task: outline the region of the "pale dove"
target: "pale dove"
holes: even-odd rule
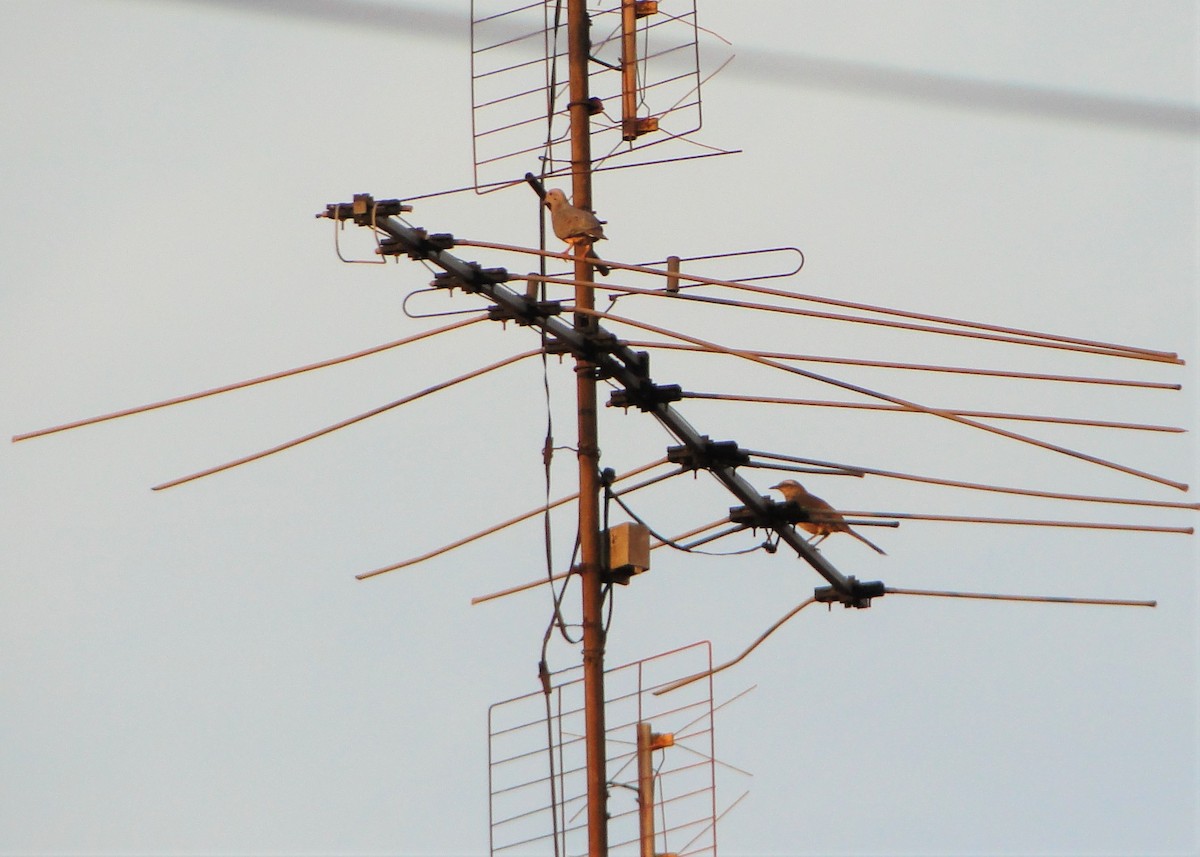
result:
[[[826,537],[835,532],[844,532],[853,536],[882,555],[886,555],[883,550],[850,528],[842,515],[824,500],[808,492],[804,487],[794,480],[788,479],[770,487],[781,492],[787,501],[795,503],[814,520],[796,523],[800,528],[818,537],[813,544],[818,543]]]
[[[606,277],[610,271],[600,260],[590,248],[594,241],[605,239],[603,224],[592,212],[571,205],[562,190],[550,189],[545,193],[544,204],[550,209],[552,226],[555,235],[573,247],[586,244],[589,248],[589,255],[599,273]]]

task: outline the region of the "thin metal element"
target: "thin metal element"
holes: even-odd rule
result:
[[[1177,353],[1135,346],[1130,346],[1083,338],[942,316],[831,298],[817,295],[797,293],[768,287],[739,284],[730,287],[744,291],[795,300],[812,302],[865,311],[876,312],[935,323],[966,327],[1023,337],[1053,341],[1127,353],[1157,360],[1182,363]]]
[[[414,565],[457,548],[578,499],[580,495],[576,492],[521,514],[432,551],[391,565],[356,575],[357,579],[361,580]],[[614,483],[642,473],[666,463],[668,459],[664,457],[614,477]],[[542,578],[534,585],[540,585],[548,582],[548,578]],[[622,493],[627,493],[643,486],[635,486]],[[678,470],[669,475],[677,475]]]
[[[713,708],[714,713],[720,711],[753,691],[757,689],[757,685],[751,685]],[[704,719],[704,715],[701,716],[685,724],[681,727],[677,728],[677,733],[687,733],[691,728]],[[752,776],[749,772],[728,764],[722,763],[726,768],[748,776]]]
[[[726,662],[707,671],[700,672],[668,684],[653,691],[654,695],[660,695],[677,690],[696,681],[710,677],[741,662],[746,657],[780,627],[805,608],[816,602],[815,597],[810,597],[788,612],[771,626],[754,642],[738,656]]]
[[[719,814],[715,816],[709,827],[704,828],[676,852],[676,857],[692,857],[693,854],[705,853],[711,849],[701,849],[695,852],[689,852],[687,849],[691,847],[697,840],[708,832],[709,828],[714,827],[719,822],[751,793],[748,791],[743,791],[741,795],[733,801]]]
[[[664,265],[667,272],[665,287],[665,294],[676,295],[683,289],[700,288],[699,284],[691,283],[681,287],[678,274],[684,261],[690,263],[767,256],[771,254],[795,253],[799,260],[792,269],[753,275],[738,276],[737,281],[742,282],[787,278],[795,275],[802,269],[805,261],[803,252],[797,247],[785,247],[782,246],[752,250],[684,257],[670,255],[665,260],[647,261],[639,263],[646,266]],[[610,297],[609,304],[610,309],[620,298],[627,296],[619,293]],[[545,259],[543,258],[543,275]]]
[[[382,264],[387,265],[387,259],[384,257],[365,259],[349,259],[344,257],[340,249],[340,243],[339,234],[344,225],[344,221],[335,220],[333,221],[335,253],[341,262],[348,264],[370,264],[375,265]],[[375,229],[375,209],[372,207],[372,233],[375,239],[377,252],[380,248],[379,232]]]
[[[1157,600],[1108,599],[1079,597],[1010,595],[948,591],[941,591],[886,587],[886,594],[895,594],[934,597],[993,600],[1023,602],[1060,603],[1107,606],[1157,607]]]
[[[699,284],[717,286],[800,301],[804,301],[958,327],[990,332],[1017,338],[999,340],[1052,347],[1051,342],[1061,346],[1070,345],[1095,353],[1101,353],[1130,358],[1182,364],[1177,353],[1050,333],[954,318],[820,296],[750,285],[740,282],[680,273],[680,278]],[[528,247],[462,239],[456,242],[460,245],[538,255],[565,256]],[[662,277],[672,276],[667,270],[613,261],[611,268]],[[652,296],[665,296],[661,290],[617,286],[610,283],[600,287],[610,290]],[[909,328],[950,334],[948,329],[913,326]],[[750,307],[781,311],[787,308],[746,304]],[[844,320],[860,320],[850,315]],[[996,338],[980,334],[978,338]]]
[[[12,438],[13,442],[21,441],[145,412],[191,401],[343,363],[422,340],[443,333],[458,329],[487,319],[487,315],[478,315],[474,318],[465,320],[349,354],[229,384],[203,391],[76,421],[40,430],[17,435]]]
[[[958,523],[967,523],[1085,529],[1194,535],[1194,528],[1150,525],[1027,519],[948,515],[913,513],[840,510],[845,517],[856,516],[906,520],[917,520]]]
[[[1181,490],[1187,491],[1187,484],[1051,443],[925,406],[903,399],[796,367],[792,367],[733,348],[724,348],[714,343],[681,333],[613,314],[575,308],[577,312],[587,312],[601,318],[625,324],[661,335],[700,345],[770,367],[825,383],[955,422],[1024,443]]]
[[[410,300],[418,294],[434,294],[445,295],[446,289],[440,288],[426,288],[418,289],[408,293],[401,302],[401,308],[406,317],[416,320],[430,318],[435,318],[478,313],[478,306],[466,309],[441,311],[424,313],[413,313],[408,306]]]
[[[885,593],[939,597],[1029,602],[1062,603],[1088,605],[1156,607],[1157,602],[1152,600],[1138,600],[1043,596],[1009,595],[925,590],[885,587]],[[697,673],[666,685],[653,691],[656,696],[671,692],[694,682],[711,676],[739,663],[780,627],[803,609],[817,602],[814,596],[806,600],[790,611],[771,626],[738,656],[710,670]]]
[[[767,358],[891,369],[997,377],[1015,379],[1120,386],[1178,391],[1182,389],[1181,384],[1174,383],[1038,373],[969,367],[911,363],[801,354],[790,352],[742,349],[748,353]],[[705,354],[726,355],[723,350],[676,342],[627,340],[627,344],[633,347],[685,351]]]
[[[516,518],[431,553],[407,562],[410,564],[427,559],[521,521],[526,520],[536,514],[548,511],[564,502],[575,499],[579,495],[575,494]],[[472,597],[470,604],[475,605],[563,580],[575,572],[569,571],[552,575],[481,596]],[[675,471],[642,482],[618,492],[614,492],[613,497],[622,496],[677,475],[684,471]],[[631,472],[614,478],[614,482],[636,474]],[[662,459],[652,466],[663,463],[667,460]]]
[[[654,550],[661,547],[680,542],[683,540],[715,528],[729,522],[729,518],[726,516],[722,518],[712,522],[692,529],[684,533],[678,535],[667,541],[659,541],[651,546],[649,550]]]
[[[987,411],[966,410],[954,408],[939,408],[947,413],[976,418],[1035,422],[1166,433],[1183,433],[1187,430],[1180,427],[1149,424],[1130,423],[1093,419]],[[783,397],[709,393],[685,391],[681,394],[684,399],[697,399],[764,404],[771,404],[910,413],[919,413],[909,408],[893,405],[833,401]]]
[[[690,551],[701,546],[744,531],[748,528],[745,525],[739,524],[703,537],[684,545],[678,545],[676,546],[685,551]]]
[[[977,330],[982,324],[962,322],[960,327],[942,327],[883,318],[877,318],[751,302],[735,299],[692,294],[671,295],[660,289],[644,289],[605,283],[596,287],[624,295],[640,295],[672,298],[711,305],[888,328],[913,332],[960,337],[992,342],[1069,351],[1073,352],[1180,365],[1184,363],[1177,355],[1084,341],[1073,341],[1069,338],[1042,333],[1035,338]],[[572,281],[560,278],[538,277],[541,282],[571,285]],[[915,315],[877,308],[869,308],[865,311],[895,315]],[[626,268],[631,266],[613,265]]]
[[[787,278],[799,273],[805,263],[803,251],[793,246],[779,246],[745,251],[738,251],[682,257],[672,255],[663,260],[640,263],[645,266],[666,265],[667,282],[666,291],[670,293],[680,291],[679,274],[681,262],[701,262],[789,252],[798,254],[800,261],[793,269],[768,274],[740,277],[737,281],[742,283],[762,280]],[[693,283],[685,288],[693,288],[704,284]]]
[[[159,491],[183,484],[261,459],[349,426],[460,383],[483,375],[530,357],[540,355],[541,348],[519,354],[430,387],[416,393],[270,448],[154,486],[152,490]]]
[[[861,472],[846,470],[831,470],[824,468],[808,467],[795,465],[773,464],[768,464],[760,462],[747,462],[740,466],[747,467],[776,470],[785,472],[811,474],[817,475],[843,477],[863,478],[865,474]]]
[[[744,450],[752,457],[795,462],[819,467],[842,468],[849,472],[951,487],[1060,500],[1179,509],[1200,510],[1200,503],[1110,497],[1054,492],[1032,489],[1000,486],[934,477],[854,465],[845,465],[822,460],[755,450]],[[771,468],[769,464],[751,462],[748,466]]]
[[[532,589],[544,585],[556,583],[570,576],[573,572],[562,572],[537,580],[514,586],[484,595],[472,597],[470,602],[473,606]]]

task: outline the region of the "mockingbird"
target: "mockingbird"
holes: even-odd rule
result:
[[[573,247],[587,244],[589,257],[600,274],[606,277],[610,272],[610,268],[602,263],[591,246],[595,241],[607,239],[603,231],[604,221],[599,220],[592,212],[571,205],[561,189],[550,189],[545,193],[544,204],[550,209],[552,228],[557,237]]]
[[[794,480],[788,479],[770,487],[781,492],[786,501],[795,503],[810,516],[811,520],[798,522],[797,526],[816,537],[809,540],[815,545],[831,534],[837,532],[848,533],[882,555],[886,555],[883,550],[850,528],[842,515],[824,500],[808,492],[804,487]]]

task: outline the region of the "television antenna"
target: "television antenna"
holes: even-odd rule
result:
[[[541,160],[540,176],[571,174],[578,163],[572,112],[576,109],[589,115],[588,144],[597,155],[590,163],[590,169],[636,166],[671,159],[680,152],[722,154],[729,152],[694,142],[691,137],[702,128],[700,41],[707,33],[698,24],[695,0],[661,3],[644,0],[605,0],[582,12],[584,46],[570,42],[570,12],[561,0],[545,0],[514,6],[512,0],[471,0],[471,43],[472,145],[476,191],[485,193],[507,186],[513,176],[525,172],[531,159]],[[582,68],[572,57],[571,50],[583,51]],[[577,105],[576,98],[586,91],[586,99]],[[564,65],[571,69],[564,80]]]
[[[372,218],[376,217],[379,213],[378,206],[368,203],[368,200],[364,200],[364,205],[366,209],[370,210]],[[370,225],[373,231],[378,234],[380,228],[378,221],[374,221]],[[580,313],[590,319],[606,320],[598,318],[600,316],[589,316],[585,307]],[[341,214],[341,210],[338,210],[334,219],[336,222],[342,220]],[[691,343],[698,349],[703,349],[702,344]],[[588,324],[583,324],[584,328],[587,328]],[[365,222],[363,226],[368,226]]]

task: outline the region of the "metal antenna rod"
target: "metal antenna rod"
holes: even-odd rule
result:
[[[318,216],[352,220],[387,233],[390,237],[381,252],[409,255],[432,263],[445,271],[453,286],[482,294],[497,303],[488,312],[498,318],[516,318],[545,333],[556,345],[587,361],[627,392],[635,391],[639,397],[635,405],[654,418],[688,450],[697,467],[706,470],[746,507],[760,526],[773,531],[839,593],[852,602],[869,598],[876,588],[844,575],[793,527],[774,512],[777,505],[736,472],[740,462],[714,453],[714,444],[667,402],[645,392],[657,389],[649,377],[646,355],[631,348],[598,324],[588,334],[564,322],[556,313],[503,285],[507,271],[489,271],[447,252],[446,241],[453,242],[453,236],[431,236],[388,215],[375,222],[353,212],[353,206],[361,203],[364,209],[387,202],[376,202],[365,195],[354,203],[331,203]],[[595,310],[581,314],[599,317]]]

